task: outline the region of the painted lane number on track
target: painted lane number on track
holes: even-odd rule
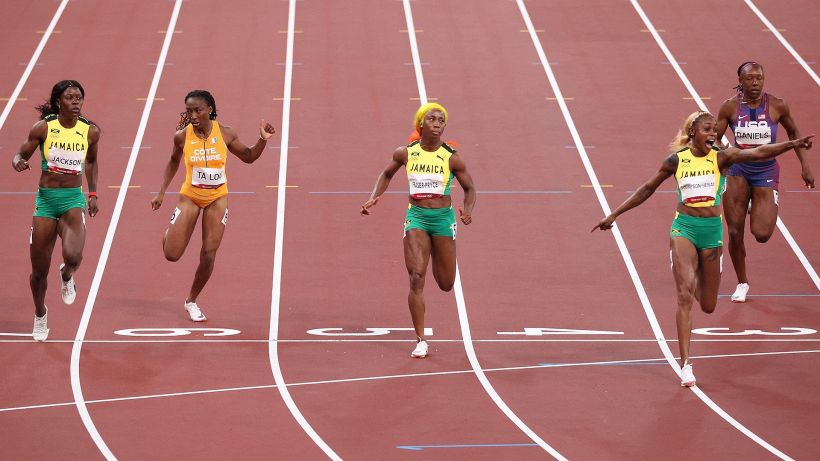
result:
[[[201,332],[203,336],[230,336],[239,334],[240,330],[221,328],[133,328],[131,329],[124,329],[115,331],[114,333],[122,336],[145,337],[167,337],[186,336],[196,332]]]
[[[730,336],[744,336],[755,335],[780,336],[809,335],[817,333],[817,330],[808,328],[794,327],[781,327],[779,331],[745,330],[733,332],[724,327],[714,327],[712,328],[705,328],[693,329],[692,333],[703,335]]]
[[[613,331],[583,330],[575,329],[549,328],[535,328],[525,327],[523,331],[519,332],[496,332],[500,335],[519,335],[532,336],[555,335],[623,335],[625,332]]]
[[[378,336],[387,335],[392,332],[405,331],[416,331],[412,328],[396,328],[374,327],[367,327],[365,332],[344,332],[342,328],[321,328],[308,330],[307,333],[312,335],[323,336]],[[425,328],[424,331],[425,336],[433,336],[433,328]]]

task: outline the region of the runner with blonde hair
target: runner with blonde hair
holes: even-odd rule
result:
[[[678,206],[670,231],[670,255],[677,292],[677,308],[676,321],[680,352],[681,374],[681,385],[688,387],[696,384],[689,356],[689,349],[692,326],[691,309],[696,298],[705,314],[712,313],[716,307],[721,271],[721,257],[723,242],[720,203],[725,187],[725,175],[730,165],[771,159],[793,148],[810,149],[813,135],[783,143],[766,145],[744,150],[734,147],[719,150],[715,145],[717,138],[715,117],[707,112],[693,112],[686,120],[682,128],[669,146],[675,151],[667,157],[656,174],[646,182],[608,216],[595,225],[592,230],[610,230],[618,216],[646,201],[665,180],[674,175],[678,189]]]

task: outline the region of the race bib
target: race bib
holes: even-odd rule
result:
[[[215,189],[226,183],[225,174],[225,168],[192,167],[192,179],[191,184],[195,187],[209,189]]]
[[[716,180],[714,173],[709,175],[685,177],[679,180],[679,187],[683,203],[690,204],[705,202],[715,200]]]
[[[765,121],[755,122],[753,121],[748,123],[744,126],[738,126],[735,130],[735,140],[738,145],[743,146],[756,146],[768,144],[771,142],[771,129]]]
[[[82,172],[85,154],[85,151],[79,151],[65,150],[52,147],[49,152],[49,157],[47,161],[47,165],[48,171],[61,174],[80,175]]]
[[[433,174],[415,173],[408,176],[409,186],[409,192],[412,197],[418,199],[440,197],[444,195],[445,189],[445,185],[441,174]]]

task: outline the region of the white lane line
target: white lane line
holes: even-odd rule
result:
[[[777,29],[757,7],[751,0],[744,0],[747,6],[753,11],[769,30],[804,69],[810,76],[819,87],[820,85],[820,78],[802,57],[797,52]]]
[[[672,65],[681,80],[687,88],[691,95],[698,105],[701,110],[706,111],[707,109],[701,98],[695,90],[673,56],[646,14],[636,0],[629,1],[651,33],[656,42]],[[689,388],[708,406],[730,424],[745,435],[773,454],[785,460],[791,458],[754,433],[726,412],[702,391],[696,386]],[[677,369],[677,362],[675,366]]]
[[[166,343],[213,343],[230,344],[267,343],[275,340],[265,339],[160,339],[155,340],[147,339],[135,339],[131,340],[124,339],[120,340],[84,340],[79,342],[97,344],[117,344],[121,343],[130,344],[149,343],[147,344]],[[657,339],[472,339],[472,343],[602,343],[636,343],[647,342],[656,343]],[[279,339],[278,343],[392,343],[396,342],[409,343],[415,343],[415,339],[286,339]],[[784,338],[776,339],[696,339],[692,338],[692,342],[718,343],[723,342],[820,342],[820,339],[788,339]],[[428,339],[427,341],[433,343],[463,343],[465,339]],[[0,340],[0,343],[34,343],[33,339]],[[49,340],[49,343],[73,343],[77,340]],[[31,337],[31,334],[4,334],[10,336]],[[666,339],[665,341],[673,343],[678,339]]]
[[[0,130],[3,126],[8,117],[11,110],[36,64],[58,21],[70,0],[62,0],[55,13],[21,77],[14,90],[9,98],[3,111],[0,115]]]
[[[111,403],[116,402],[196,395],[277,388],[277,384],[269,385],[245,386],[159,394],[92,400],[85,401],[88,404]],[[473,369],[467,370],[454,370],[448,371],[390,375],[303,382],[286,384],[288,387],[373,381],[393,379],[412,378],[443,376],[474,373]],[[626,365],[662,361],[664,358],[650,358],[648,359],[636,359],[570,363],[555,363],[547,365],[534,365],[483,369],[488,373],[554,368],[609,365]],[[799,351],[789,351],[754,353],[695,356],[691,357],[699,360],[719,358],[743,358],[765,356],[787,355],[820,353],[820,350],[803,350]],[[54,408],[74,405],[74,402],[57,403],[4,408],[0,408],[0,413],[27,410]]]
[[[412,14],[412,10],[410,5],[409,0],[402,0],[407,27],[408,35],[411,51],[412,59],[419,97],[420,105],[428,104],[428,100],[426,92],[426,87],[423,75],[416,36],[414,22]]]
[[[485,391],[491,398],[498,408],[523,432],[543,449],[559,460],[567,460],[558,451],[548,444],[525,424],[509,407],[495,390],[487,378],[477,358],[472,341],[458,264],[456,260],[456,271],[454,289],[461,331],[467,357],[475,374]],[[415,28],[410,4],[410,0],[403,0],[403,5],[419,95],[420,105],[428,103],[422,68],[415,33]]]
[[[71,386],[77,408],[84,425],[98,448],[106,459],[111,460],[117,459],[102,438],[94,424],[87,409],[80,382],[80,365],[81,349],[105,269],[126,195],[129,190],[128,186],[140,151],[139,147],[143,138],[164,65],[157,65],[143,112],[120,188],[95,272],[72,349],[70,367]],[[182,4],[182,0],[176,0],[171,16],[158,62],[164,64]]]
[[[611,210],[606,200],[601,186],[573,120],[556,78],[539,39],[523,0],[516,0],[523,19],[530,34],[530,37],[541,62],[552,90],[572,137],[601,207],[606,215],[610,214]],[[665,358],[672,368],[679,374],[680,368],[667,344],[666,340],[655,316],[647,295],[616,222],[611,230],[621,254],[657,342]],[[677,62],[673,59],[669,59],[673,66],[677,66]]]
[[[778,215],[776,224],[794,253],[810,277],[818,291],[820,291],[820,277],[790,233],[782,219]],[[656,30],[651,24],[650,20],[636,0],[630,0],[634,8],[647,26],[656,42],[668,59],[672,59],[672,54]],[[675,71],[694,100],[697,104],[700,110],[704,111],[708,110],[703,100],[693,86],[686,75],[676,61],[670,61]],[[728,144],[728,139],[724,136],[722,140],[723,144]]]
[[[294,418],[305,432],[330,459],[337,460],[342,460],[311,426],[296,405],[285,384],[278,357],[278,345],[281,287],[283,240],[285,212],[286,187],[291,96],[292,82],[296,0],[289,0],[285,72],[283,99],[280,157],[277,196],[277,208],[275,234],[274,261],[273,268],[271,310],[269,334],[269,359],[272,373],[281,397]]]

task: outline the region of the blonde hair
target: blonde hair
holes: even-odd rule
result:
[[[414,118],[414,133],[411,133],[410,140],[411,142],[421,138],[421,129],[423,124],[423,120],[426,114],[431,110],[437,110],[442,112],[446,123],[448,120],[448,112],[443,106],[437,103],[428,103],[421,106],[417,111]]]
[[[689,146],[692,138],[690,132],[698,121],[703,117],[707,116],[714,118],[712,114],[706,111],[696,111],[689,115],[685,121],[683,127],[679,129],[677,134],[670,143],[669,148],[671,152],[676,152],[685,147]]]

